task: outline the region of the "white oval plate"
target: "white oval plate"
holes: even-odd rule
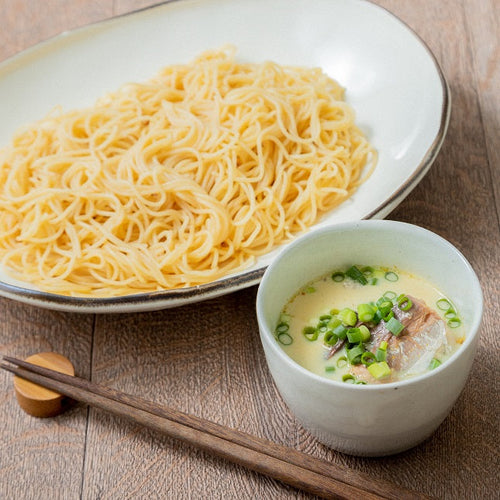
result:
[[[376,170],[351,198],[322,219],[317,226],[353,220],[384,217],[399,204],[420,181],[432,164],[441,146],[449,122],[450,96],[446,81],[432,53],[417,35],[402,22],[383,8],[362,0],[183,0],[163,4],[62,34],[25,51],[0,65],[0,145],[8,144],[17,127],[42,117],[56,105],[69,109],[91,105],[97,98],[129,81],[142,81],[151,77],[164,65],[187,62],[205,50],[218,48],[229,43],[237,46],[237,57],[242,61],[272,60],[287,65],[319,66],[346,88],[346,98],[356,111],[358,124],[378,151],[379,159]],[[247,270],[201,286],[110,298],[74,298],[37,291],[31,285],[14,281],[0,271],[0,295],[46,308],[84,312],[126,312],[173,307],[218,296],[258,283],[265,269],[281,249],[277,249],[259,259],[255,266]]]

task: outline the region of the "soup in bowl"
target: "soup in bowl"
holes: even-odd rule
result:
[[[393,221],[373,220],[340,224],[311,232],[289,245],[267,269],[258,290],[257,311],[261,338],[269,368],[277,387],[285,402],[305,428],[325,444],[340,451],[356,455],[377,456],[397,453],[416,445],[431,435],[448,414],[466,382],[473,361],[483,309],[482,293],[477,277],[464,256],[452,245],[434,233],[412,225]]]

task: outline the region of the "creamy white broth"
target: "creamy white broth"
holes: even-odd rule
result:
[[[445,328],[446,342],[433,357],[442,363],[460,346],[464,339],[464,329],[462,325],[452,328],[447,324],[452,315],[444,300],[451,304],[443,294],[430,283],[418,277],[397,269],[376,268],[368,277],[369,284],[363,285],[347,277],[341,282],[333,281],[331,273],[307,284],[293,296],[283,309],[280,321],[288,326],[284,336],[277,336],[283,349],[292,359],[311,372],[330,379],[341,381],[346,374],[356,371],[353,366],[340,359],[346,356],[345,348],[341,349],[327,360],[329,347],[324,344],[323,333],[319,333],[317,340],[313,341],[307,339],[303,332],[304,326],[316,327],[321,316],[331,314],[332,309],[340,310],[346,307],[356,310],[358,304],[374,302],[388,291],[392,292],[397,296],[403,294],[417,298],[437,313],[443,321]],[[430,368],[425,359],[425,366],[420,366],[416,374],[414,370],[392,370],[391,375],[378,380],[367,380],[368,383],[383,383],[404,379],[425,372]],[[385,278],[387,272],[393,273],[387,277],[397,277],[397,281],[390,281]],[[459,314],[451,320],[459,323]],[[371,284],[372,278],[376,276],[376,284]],[[356,382],[356,378],[348,380],[348,382]],[[436,305],[440,301],[441,309]]]

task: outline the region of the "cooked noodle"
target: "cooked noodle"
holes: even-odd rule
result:
[[[343,89],[319,69],[284,67],[274,63],[252,64],[236,63],[232,48],[202,54],[190,64],[165,67],[156,77],[142,84],[127,84],[87,109],[55,113],[19,131],[11,144],[0,152],[0,253],[3,267],[20,280],[31,282],[43,290],[66,295],[104,297],[198,285],[250,266],[258,257],[316,223],[320,216],[348,198],[374,167],[376,154],[354,122],[354,111],[343,101]]]

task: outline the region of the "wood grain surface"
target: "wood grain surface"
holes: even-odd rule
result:
[[[79,376],[248,432],[438,498],[455,499],[499,499],[498,465],[499,336],[500,200],[500,63],[499,30],[500,6],[497,0],[376,0],[412,27],[434,52],[449,83],[452,95],[452,114],[448,133],[438,158],[422,182],[388,218],[414,223],[436,232],[456,245],[470,261],[481,280],[486,306],[480,342],[470,379],[450,415],[430,439],[410,451],[391,457],[375,459],[357,458],[337,453],[319,444],[296,422],[280,398],[268,372],[258,336],[255,309],[256,287],[198,304],[162,311],[121,315],[83,315],[45,310],[0,298],[0,353],[24,358],[35,352],[57,351],[71,359]],[[116,417],[78,404],[54,419],[36,419],[24,413],[16,403],[11,376],[4,371],[0,375],[0,499],[216,498],[235,499],[276,498],[311,498],[280,483],[208,455]],[[146,0],[0,0],[0,61],[60,32],[156,3]]]

